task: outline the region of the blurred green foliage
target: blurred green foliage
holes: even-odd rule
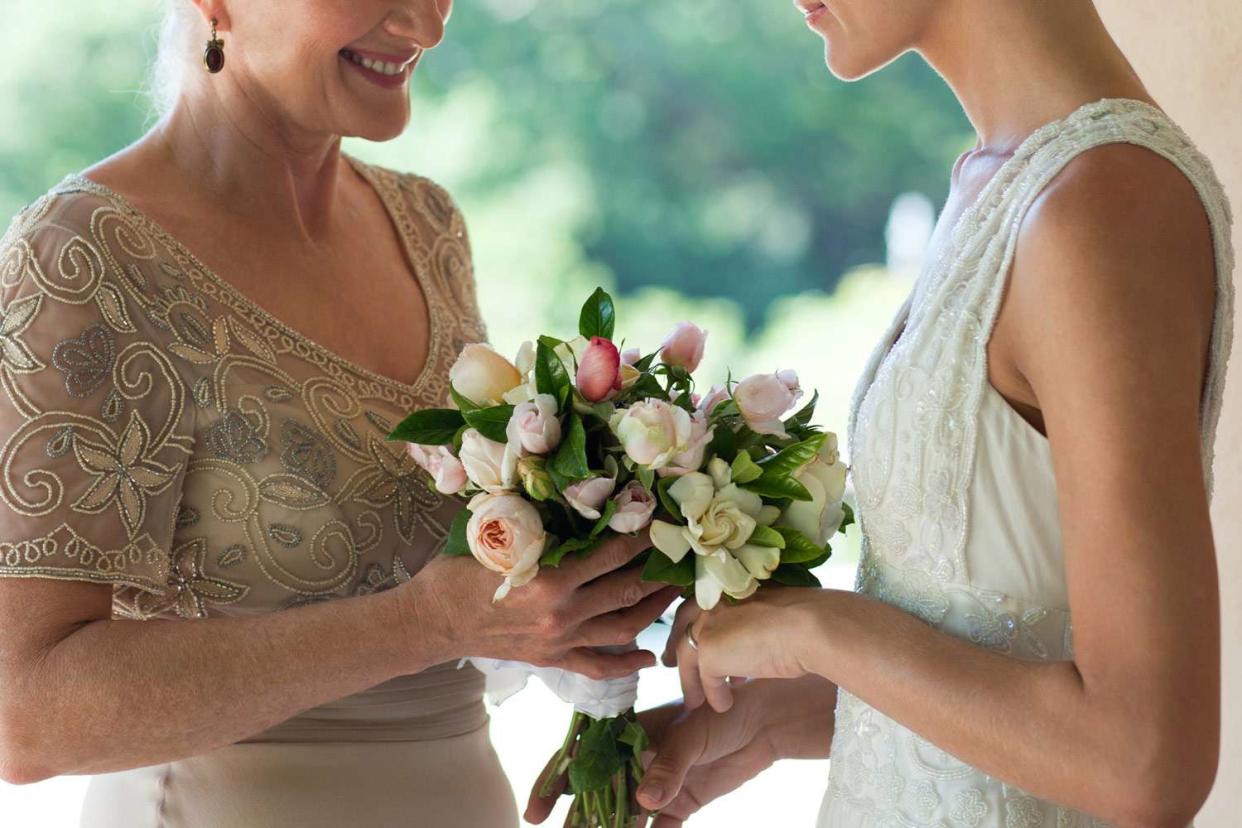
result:
[[[931,71],[913,55],[858,85],[838,83],[823,66],[822,47],[788,2],[737,0],[727,5],[616,0],[472,0],[458,3],[445,43],[426,59],[414,81],[415,120],[406,136],[385,146],[349,145],[362,156],[440,178],[465,203],[482,265],[512,268],[554,283],[572,271],[576,282],[609,281],[621,293],[667,284],[690,296],[731,298],[740,304],[747,329],[758,327],[773,299],[811,289],[830,291],[850,267],[883,260],[884,225],[893,197],[909,189],[942,200],[951,158],[967,144],[971,132],[951,94]],[[152,0],[102,6],[82,0],[0,0],[5,7],[7,57],[0,66],[0,213],[9,215],[69,172],[77,171],[138,137],[152,119],[143,89],[160,7]]]

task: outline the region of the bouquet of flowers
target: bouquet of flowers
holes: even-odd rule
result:
[[[409,451],[442,493],[471,495],[454,522],[441,554],[471,556],[505,577],[493,600],[499,601],[569,555],[585,555],[614,534],[648,531],[653,547],[640,556],[644,579],[681,586],[706,611],[722,600],[744,600],[765,583],[818,586],[811,570],[830,557],[829,538],[853,520],[844,496],[846,470],[838,455],[836,436],[811,424],[817,398],[790,415],[803,394],[794,371],[760,374],[696,395],[692,375],[702,358],[706,334],[692,323],[680,323],[656,351],[622,350],[613,342],[616,316],[612,297],[598,288],[581,308],[578,337],[567,341],[545,335],[524,344],[513,363],[485,345],[468,345],[450,371],[452,407],[411,413],[389,436],[410,443]],[[633,710],[637,681],[598,681],[556,670],[528,667],[576,708],[568,733],[542,784],[547,792],[564,776],[575,796],[570,825],[639,827],[647,822],[633,795],[643,774],[640,757],[648,742]],[[471,659],[487,673],[507,664]]]

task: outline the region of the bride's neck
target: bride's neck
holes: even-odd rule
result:
[[[1150,100],[1144,86],[1104,26],[1091,0],[948,0],[941,5],[918,44],[918,51],[949,82],[978,134],[981,147],[1009,148],[1040,126],[1069,114],[1083,104],[1111,96]]]

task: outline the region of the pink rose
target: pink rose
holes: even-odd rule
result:
[[[580,358],[576,378],[576,384],[579,392],[586,401],[593,402],[603,401],[609,394],[622,388],[620,355],[614,343],[601,337],[592,337],[587,348]]]
[[[645,528],[651,523],[656,505],[655,499],[639,481],[630,481],[614,499],[617,509],[607,525],[617,533],[632,534]]]
[[[463,465],[447,446],[427,446],[410,443],[407,448],[408,453],[415,463],[431,475],[438,491],[444,494],[456,494],[464,488],[467,482],[467,476]]]
[[[532,400],[518,404],[515,408],[506,429],[506,433],[511,450],[519,449],[525,452],[542,455],[548,454],[559,445],[562,435],[561,427],[558,417],[558,405],[555,398],[548,394],[537,394]]]
[[[796,374],[792,369],[771,374],[758,374],[747,378],[738,384],[733,393],[733,398],[748,426],[757,433],[788,437],[784,429],[782,418],[803,395]]]
[[[707,447],[713,438],[714,429],[708,427],[706,415],[701,412],[697,412],[691,416],[691,426],[690,437],[685,449],[671,458],[668,465],[658,470],[659,476],[678,476],[699,470],[703,464]]]
[[[706,396],[701,399],[697,404],[697,410],[705,416],[710,416],[715,407],[730,398],[728,390],[722,386],[713,386]]]
[[[621,352],[620,358],[623,365],[634,366],[641,360],[642,355],[640,349],[636,348],[629,348]]]
[[[615,478],[597,477],[577,482],[565,488],[563,495],[572,508],[585,518],[592,520],[598,520],[602,514],[602,507],[615,488]]]
[[[679,366],[692,373],[697,369],[703,356],[707,333],[691,322],[679,322],[661,345],[661,357],[666,364]]]
[[[512,587],[525,585],[536,576],[545,544],[546,536],[539,513],[528,501],[517,495],[493,495],[484,493],[474,497],[469,504],[471,514],[466,531],[468,545],[474,557],[487,568],[504,576],[505,580],[493,597],[494,602],[502,599]]]

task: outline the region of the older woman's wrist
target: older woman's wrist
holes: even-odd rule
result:
[[[401,674],[415,673],[458,657],[460,648],[454,640],[446,619],[429,612],[424,593],[426,585],[415,578],[376,596],[388,599],[381,611],[385,627],[396,644],[397,656]]]

